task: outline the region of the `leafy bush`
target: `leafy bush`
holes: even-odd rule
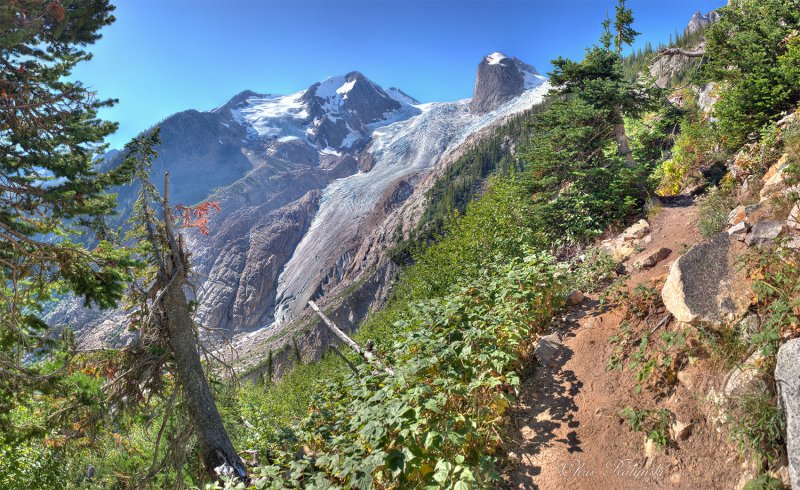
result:
[[[799,254],[791,249],[777,246],[760,249],[754,249],[742,257],[741,261],[747,269],[749,276],[755,279],[753,286],[759,308],[763,313],[763,319],[760,331],[754,334],[751,339],[752,346],[757,348],[766,356],[774,355],[783,340],[800,336],[800,264]]]
[[[614,260],[612,256],[606,252],[598,248],[590,248],[585,253],[578,257],[573,262],[569,285],[570,289],[577,290],[584,292],[594,292],[608,285],[609,282],[615,278],[617,274],[618,262]]]
[[[503,416],[520,382],[518,371],[530,353],[536,333],[540,331],[563,301],[565,269],[548,256],[527,251],[524,258],[511,260],[492,275],[487,268],[480,277],[443,298],[417,304],[413,315],[394,326],[403,333],[390,349],[386,361],[395,368],[393,376],[382,371],[363,371],[359,377],[347,376],[320,387],[308,418],[273,452],[275,464],[264,468],[261,484],[361,488],[434,485],[452,488],[484,487],[497,479],[495,453],[502,443]],[[298,460],[295,456],[298,447],[305,447],[309,455]],[[290,472],[286,481],[283,471]]]
[[[724,161],[726,155],[719,147],[719,136],[713,124],[705,120],[696,105],[695,98],[688,94],[685,98],[688,109],[680,125],[680,132],[671,151],[671,157],[662,163],[656,173],[656,177],[659,181],[658,193],[667,196],[675,195],[688,186],[700,184],[704,182],[702,171]]]
[[[0,488],[11,490],[25,490],[33,488],[58,488],[63,485],[65,474],[63,466],[64,461],[55,451],[45,448],[33,442],[25,442],[6,440],[0,437]]]
[[[672,415],[670,411],[666,409],[638,409],[628,406],[621,410],[619,415],[623,419],[627,420],[629,426],[633,431],[646,433],[648,439],[656,443],[656,445],[662,448],[666,447],[669,443],[669,431]]]

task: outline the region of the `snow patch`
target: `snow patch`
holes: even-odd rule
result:
[[[341,156],[341,153],[336,150],[335,149],[328,146],[328,147],[325,148],[319,151],[322,154]]]
[[[533,89],[547,82],[547,78],[537,73],[526,70],[521,70],[524,80],[524,86],[525,90]]]
[[[348,92],[352,90],[355,85],[357,81],[358,80],[354,78],[354,79],[344,84],[337,89],[336,88],[336,93],[342,95],[345,100],[347,97]]]
[[[253,129],[257,135],[269,137],[277,136],[285,126],[292,124],[292,120],[302,120],[307,118],[309,114],[301,99],[306,91],[302,91],[294,94],[283,96],[260,96],[248,98],[244,107],[240,109],[232,109],[232,115],[236,121]]]
[[[316,96],[324,99],[337,97],[337,90],[345,84],[345,76],[335,76],[333,77],[329,77],[322,81],[316,89],[314,93]]]
[[[402,104],[415,105],[420,103],[414,99],[395,87],[390,88],[385,90],[386,94],[391,98],[396,101]]]
[[[494,52],[489,55],[485,57],[485,60],[491,65],[499,64],[501,61],[508,58],[507,56],[499,52]]]

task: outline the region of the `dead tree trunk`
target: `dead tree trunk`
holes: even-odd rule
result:
[[[180,237],[176,238],[173,229],[171,212],[169,206],[169,178],[165,174],[164,213],[165,236],[168,248],[157,276],[157,282],[162,290],[159,309],[169,337],[169,344],[174,358],[178,381],[186,397],[189,414],[198,441],[203,462],[209,474],[231,476],[246,480],[247,474],[245,466],[235,450],[223,424],[201,362],[198,342],[190,306],[183,287],[187,284],[187,260]]]

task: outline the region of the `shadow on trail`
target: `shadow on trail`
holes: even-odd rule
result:
[[[574,400],[583,385],[572,370],[563,368],[573,355],[573,350],[563,344],[563,340],[575,335],[574,330],[578,328],[578,320],[590,314],[597,314],[597,301],[588,300],[578,308],[572,308],[566,313],[563,324],[553,332],[560,338],[561,342],[554,342],[546,358],[535,366],[533,374],[522,382],[518,402],[509,414],[512,419],[513,446],[522,458],[511,483],[517,488],[521,487],[534,489],[538,488],[534,481],[535,477],[541,473],[542,467],[534,462],[534,458],[546,448],[558,445],[565,445],[569,453],[579,453],[583,451],[578,433],[579,422],[574,418],[578,408]]]
[[[680,195],[676,196],[663,196],[659,198],[659,202],[662,207],[669,208],[683,208],[692,206],[695,200],[695,196]]]

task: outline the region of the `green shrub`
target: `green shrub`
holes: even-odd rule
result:
[[[680,191],[689,186],[704,183],[704,178],[701,172],[706,169],[725,160],[727,154],[719,149],[719,136],[715,127],[709,121],[705,120],[696,105],[694,96],[687,95],[686,101],[688,108],[680,127],[680,132],[671,151],[671,157],[663,162],[654,175],[659,181],[658,193],[665,196],[677,195]]]
[[[721,9],[722,19],[707,30],[706,63],[702,69],[708,79],[722,82],[724,88],[713,112],[719,119],[723,143],[729,148],[735,150],[765,125],[777,119],[781,112],[792,108],[800,94],[800,37],[797,32],[800,27],[800,10],[795,0],[743,0]]]
[[[273,448],[276,465],[264,470],[263,484],[322,486],[336,485],[353,488],[398,485],[402,487],[433,485],[451,488],[486,486],[498,478],[495,455],[502,442],[504,412],[513,401],[512,394],[519,386],[519,372],[532,347],[535,336],[546,325],[563,300],[565,272],[551,257],[527,251],[523,259],[513,259],[491,274],[488,269],[475,280],[443,298],[419,303],[411,316],[394,325],[401,337],[389,348],[386,360],[394,369],[394,375],[364,368],[360,376],[345,376],[318,387],[309,417],[294,429],[291,439],[285,439],[282,448]],[[298,447],[304,446],[315,458],[295,459]],[[289,471],[289,480],[284,480],[283,471]]]
[[[65,476],[63,456],[52,450],[33,442],[7,441],[0,437],[0,488],[11,490],[20,490],[58,488],[63,485]]]
[[[775,397],[768,395],[750,395],[742,398],[736,402],[730,419],[732,423],[731,436],[744,456],[754,458],[759,466],[777,460],[784,448],[785,419]]]
[[[716,187],[711,189],[699,204],[698,213],[699,213],[697,225],[699,231],[704,238],[709,238],[717,234],[723,230],[726,225],[728,216],[736,201],[732,193],[724,188],[718,188]]]
[[[669,431],[672,415],[670,411],[666,409],[638,409],[627,406],[620,411],[620,418],[626,420],[632,431],[639,432],[644,432],[649,440],[654,441],[658,447],[665,448],[669,443]]]

